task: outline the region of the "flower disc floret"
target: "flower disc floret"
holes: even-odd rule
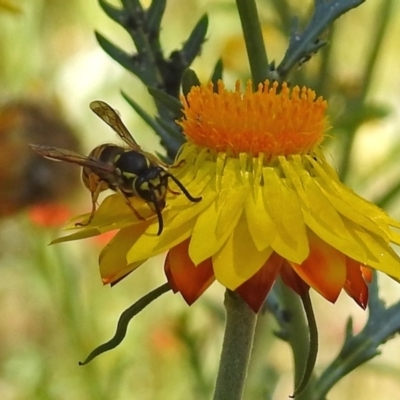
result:
[[[304,87],[300,89],[297,85],[291,91],[285,82],[280,86],[276,81],[271,85],[268,80],[258,86],[257,90],[253,93],[252,82],[248,82],[244,93],[241,92],[240,82],[236,83],[235,91],[226,91],[223,81],[218,81],[216,93],[212,82],[206,86],[194,87],[186,98],[182,97],[185,116],[180,123],[187,137],[188,141],[200,146],[227,153],[236,156],[241,153],[247,153],[257,157],[259,153],[263,153],[270,158],[295,154],[307,154],[322,141],[324,132],[327,127],[325,112],[327,104],[321,97],[317,98],[315,92]]]

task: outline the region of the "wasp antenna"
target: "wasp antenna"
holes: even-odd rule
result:
[[[166,175],[172,179],[177,185],[189,200],[193,202],[198,202],[202,199],[201,195],[200,197],[193,197],[188,191],[184,185],[173,175],[168,172],[166,172]]]
[[[153,204],[158,220],[159,224],[159,228],[157,233],[157,237],[158,236],[162,233],[164,224],[163,223],[163,219],[160,206],[153,192],[152,194],[152,198],[151,203]]]

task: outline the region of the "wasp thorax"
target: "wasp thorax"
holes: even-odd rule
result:
[[[148,169],[151,165],[150,161],[142,154],[136,151],[126,151],[118,156],[115,160],[114,164],[119,170],[123,172],[123,174],[128,174],[139,175]]]

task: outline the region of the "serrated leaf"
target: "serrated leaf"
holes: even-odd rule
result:
[[[334,21],[347,11],[362,4],[365,0],[338,0],[334,2],[322,0],[315,0],[314,5],[314,11],[310,20],[303,31],[299,32],[298,17],[294,17],[292,26],[288,49],[287,49],[283,59],[277,68],[277,72],[279,80],[283,80],[294,66],[309,59],[312,54],[316,52],[323,43],[319,41],[319,37],[327,28]]]
[[[161,103],[166,107],[173,113],[176,118],[180,118],[182,115],[182,105],[179,100],[160,89],[153,87],[148,87],[149,92],[153,98]]]
[[[204,43],[207,32],[208,26],[208,17],[206,13],[199,21],[194,28],[192,32],[187,40],[184,44],[181,51],[183,59],[186,61],[186,65],[190,65],[196,57],[200,54],[202,45]]]
[[[202,85],[197,75],[194,70],[193,70],[189,68],[183,72],[182,79],[182,91],[185,97],[187,96],[193,86],[198,86]]]
[[[380,354],[379,346],[395,336],[395,334],[400,332],[400,301],[385,309],[384,302],[378,297],[378,287],[375,273],[371,285],[370,283],[369,317],[362,331],[355,335],[353,333],[349,321],[346,327],[346,332],[345,341],[338,355],[320,376],[315,386],[316,399],[323,398],[329,391],[339,380],[365,362]]]

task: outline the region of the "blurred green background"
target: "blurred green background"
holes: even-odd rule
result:
[[[0,170],[0,308],[0,400],[85,399],[101,400],[206,399],[210,397],[217,369],[223,329],[223,289],[216,284],[190,309],[180,297],[169,293],[151,305],[132,322],[127,337],[120,347],[101,356],[85,367],[77,366],[92,349],[112,336],[120,313],[137,299],[164,281],[162,256],[152,260],[113,288],[103,287],[98,272],[97,257],[107,238],[47,246],[60,232],[61,220],[53,221],[35,208],[38,201],[45,199],[70,208],[72,214],[90,211],[90,195],[79,183],[78,168],[68,165],[54,176],[54,162],[35,160],[26,144],[36,139],[45,143],[65,143],[86,153],[99,144],[116,140],[112,131],[89,111],[89,101],[102,99],[118,110],[139,143],[148,151],[162,151],[157,138],[120,95],[121,88],[151,113],[155,110],[146,88],[100,49],[94,35],[95,28],[127,51],[133,51],[128,35],[104,15],[95,0],[0,0]],[[400,142],[400,53],[397,39],[400,35],[400,3],[394,1],[383,27],[378,22],[384,0],[368,2],[339,19],[327,36],[332,44],[291,76],[291,83],[307,84],[329,99],[332,129],[325,146],[327,155],[349,185],[361,195],[384,206],[395,217],[400,218],[398,188],[400,180],[399,156]],[[202,53],[193,66],[202,81],[207,81],[217,60],[222,56],[228,88],[237,78],[248,79],[249,72],[239,20],[233,0],[195,0],[189,1],[169,0],[163,24],[162,42],[167,53],[180,46],[200,17],[207,11],[210,17],[209,34]],[[276,325],[272,317],[267,314],[261,316],[245,399],[252,400],[287,398],[293,391],[291,356],[287,346],[272,335]],[[345,377],[331,393],[329,399],[388,399],[400,392],[400,341],[397,337],[382,347],[382,355]],[[338,352],[343,341],[345,320],[354,316],[356,331],[361,329],[367,315],[344,295],[333,305],[312,293],[320,334],[320,350],[316,370],[321,370]],[[281,60],[287,44],[287,20],[277,1],[259,0],[259,9],[270,59]],[[389,303],[399,299],[399,285],[381,276],[382,297]],[[301,21],[309,16],[311,1],[288,1],[291,12],[299,15]],[[36,121],[35,114],[20,104],[28,104],[42,110],[44,120]],[[52,187],[43,189],[43,198],[37,199],[37,190],[50,182]],[[55,133],[57,120],[61,124],[62,140]],[[11,104],[14,108],[11,114],[5,112]],[[44,168],[40,176],[31,173]],[[38,139],[36,126],[43,132]]]

